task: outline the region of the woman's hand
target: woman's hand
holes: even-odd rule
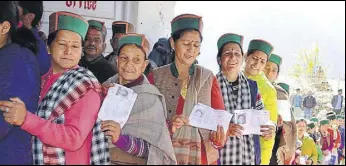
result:
[[[312,159],[308,159],[306,162],[306,165],[312,165],[313,161]]]
[[[106,120],[108,121],[102,121],[101,124],[101,130],[106,133],[105,134],[106,136],[110,136],[112,140],[112,143],[116,143],[119,138],[120,134],[120,124],[116,122],[111,120]]]
[[[209,137],[212,139],[210,139],[215,145],[219,146],[223,146],[225,143],[226,138],[223,127],[220,125],[217,126],[217,130],[216,132],[214,131],[211,132]]]
[[[242,130],[243,130],[245,129],[241,126],[237,124],[230,123],[229,126],[227,134],[227,136],[235,137],[235,136],[239,138],[242,136]]]
[[[272,139],[275,134],[275,126],[273,125],[261,125],[260,128],[261,126],[260,132],[262,132],[262,138],[263,136],[265,140],[269,140]]]
[[[3,111],[4,120],[9,123],[13,125],[21,126],[24,123],[27,112],[27,110],[24,102],[22,101],[18,98],[10,98],[11,101],[0,101],[0,110]]]
[[[114,87],[116,85],[114,83],[106,82],[105,81],[102,85],[103,88],[107,89],[111,87]]]
[[[184,125],[189,125],[189,120],[185,117],[181,115],[176,115],[172,118],[172,122],[171,120],[172,124],[171,129],[172,133],[175,133],[177,129],[179,129]]]

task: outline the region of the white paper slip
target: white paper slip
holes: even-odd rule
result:
[[[263,125],[265,125],[269,123],[269,112],[264,110],[257,110],[251,109],[247,109],[245,110],[234,110],[234,123],[239,125],[243,127],[244,129],[242,132],[243,135],[247,135],[254,134],[259,135],[261,134],[260,130],[260,126]]]
[[[103,102],[100,110],[98,116],[101,120],[105,121],[106,120],[112,120],[119,123],[121,127],[122,128],[127,121],[131,112],[133,106],[136,100],[137,96],[137,94],[131,89],[130,89],[118,84],[114,84],[116,86],[109,88],[108,93]]]
[[[226,111],[222,110],[216,110],[210,107],[200,103],[199,103],[197,104],[196,104],[191,113],[189,119],[189,124],[192,126],[196,127],[210,130],[215,131],[217,131],[217,125],[222,125],[225,133],[226,135],[229,125],[230,121],[233,115],[230,113]]]
[[[281,116],[284,122],[285,121],[291,121],[291,115],[290,104],[288,100],[277,100],[278,107],[278,111]]]

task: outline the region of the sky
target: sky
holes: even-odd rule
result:
[[[199,63],[203,66],[210,69],[215,73],[219,72],[216,61],[217,47],[216,43],[219,37],[225,33],[236,33],[244,36],[244,44],[243,48],[246,52],[250,40],[260,38],[270,42],[274,47],[274,52],[282,57],[283,61],[280,75],[287,76],[296,61],[300,49],[311,49],[318,45],[320,50],[320,59],[323,66],[327,68],[327,76],[331,79],[345,78],[345,1],[331,2],[301,2],[297,1],[283,2],[256,2],[246,1],[242,2],[236,1],[228,1],[223,2],[219,1],[205,1],[201,2],[183,1],[177,1],[175,8],[175,16],[185,13],[191,13],[199,15],[203,17],[204,28],[202,32],[203,38],[201,49],[201,54],[198,58]]]

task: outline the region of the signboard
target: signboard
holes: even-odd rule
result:
[[[66,11],[76,13],[83,16],[95,17],[113,19],[115,18],[115,1],[43,1],[44,3],[44,11],[47,12]]]

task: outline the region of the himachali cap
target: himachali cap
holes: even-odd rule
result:
[[[314,117],[309,120],[316,123],[318,123],[318,118]]]
[[[296,123],[303,121],[307,124],[308,124],[307,118],[306,120],[304,117],[299,117],[296,121]]]
[[[311,122],[307,125],[309,129],[313,129],[315,127],[315,123],[313,122]]]
[[[112,24],[112,32],[114,37],[114,34],[118,33],[122,33],[124,34],[129,33],[133,33],[134,31],[134,27],[131,23],[123,21],[114,21]]]
[[[249,44],[248,51],[246,52],[250,53],[249,52],[257,50],[260,51],[265,52],[263,53],[267,54],[269,60],[269,58],[274,48],[270,43],[264,40],[258,39],[253,39],[255,40],[251,40]]]
[[[282,63],[282,58],[279,56],[275,54],[271,54],[270,59],[269,57],[269,61],[274,63],[278,65],[279,67]]]
[[[329,120],[335,120],[336,118],[336,114],[334,113],[336,112],[330,111],[326,114],[326,118]]]
[[[177,16],[171,21],[171,25],[172,35],[176,32],[180,30],[189,29],[193,29],[198,30],[201,34],[203,29],[203,23],[202,18],[203,17],[192,14],[182,14],[178,16]]]
[[[148,41],[144,35],[142,34],[133,33],[129,33],[123,36],[119,39],[119,48],[120,48],[125,45],[130,44],[134,44],[140,47],[141,47],[142,51],[146,54],[146,59],[149,55],[150,46]],[[119,53],[118,54],[119,56]]]
[[[89,23],[89,27],[97,28],[99,31],[106,32],[107,30],[106,31],[105,23],[100,21],[94,20],[89,20],[88,23]]]
[[[340,115],[337,115],[337,119],[344,119],[344,116]]]
[[[76,33],[80,35],[82,38],[84,40],[89,26],[87,21],[81,16],[74,13],[62,11],[58,11],[60,12],[55,12],[50,15],[49,18],[49,34],[58,30],[68,30]]]
[[[289,93],[289,89],[290,87],[288,84],[284,83],[278,83],[278,85],[284,89],[287,93]]]
[[[239,44],[242,49],[243,45],[243,36],[241,35],[231,33],[227,33],[223,35],[219,38],[219,39],[217,43],[218,50],[220,50],[223,45],[225,45],[225,44],[230,42]]]
[[[324,125],[329,124],[330,121],[328,119],[324,119],[320,121],[320,125]]]

